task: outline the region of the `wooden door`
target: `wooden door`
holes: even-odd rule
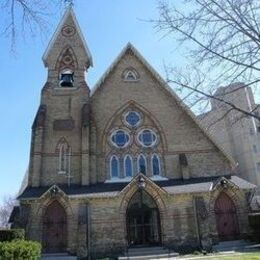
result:
[[[63,207],[61,206],[59,202],[55,201],[49,205],[43,217],[43,248],[44,252],[49,253],[55,253],[62,252],[66,251],[67,243],[67,222],[66,213]]]
[[[215,203],[215,207],[214,208],[215,212],[217,229],[220,240],[230,240],[237,239],[239,234],[239,230],[236,211],[236,208],[233,202],[230,198],[226,193],[222,192],[217,199]]]

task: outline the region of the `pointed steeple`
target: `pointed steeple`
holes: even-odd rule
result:
[[[92,57],[86,42],[81,31],[73,10],[70,5],[65,12],[53,36],[50,41],[46,50],[43,56],[43,61],[46,67],[50,70],[61,70],[65,68],[75,70],[87,70],[91,66],[93,66]]]

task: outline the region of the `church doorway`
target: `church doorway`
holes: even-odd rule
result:
[[[219,239],[223,241],[226,240],[230,240],[237,239],[239,234],[239,230],[236,211],[236,208],[233,201],[231,199],[226,193],[222,192],[217,199],[215,203],[214,209],[216,218],[217,232],[218,230]]]
[[[128,206],[126,215],[127,235],[128,242],[129,246],[147,246],[160,245],[161,241],[160,218],[158,207],[153,199],[148,193],[143,190],[138,190],[133,196],[130,201]]]
[[[53,201],[47,208],[43,217],[43,249],[45,253],[56,253],[65,252],[67,247],[67,220],[66,213],[64,209],[58,201]]]

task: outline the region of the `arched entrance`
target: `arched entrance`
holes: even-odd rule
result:
[[[53,201],[47,208],[43,217],[43,248],[44,252],[49,253],[53,253],[62,252],[66,251],[67,245],[67,220],[66,213],[64,209],[58,201]]]
[[[126,214],[127,236],[129,246],[147,246],[158,245],[161,243],[161,239],[160,218],[158,207],[153,199],[148,193],[143,190],[138,190],[132,197],[128,205]]]
[[[215,203],[214,210],[215,212],[217,229],[220,241],[221,240],[229,240],[236,239],[239,234],[239,230],[236,212],[236,208],[233,201],[231,199],[226,193],[222,192],[216,200]]]

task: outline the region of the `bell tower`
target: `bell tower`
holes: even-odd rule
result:
[[[72,7],[69,7],[63,16],[43,56],[43,61],[45,66],[48,70],[47,80],[41,92],[41,102],[32,127],[32,133],[29,172],[29,186],[35,187],[44,186],[49,186],[55,184],[70,185],[74,184],[83,185],[89,185],[89,126],[90,111],[89,96],[89,88],[85,80],[85,73],[92,64],[92,58],[73,11]]]

